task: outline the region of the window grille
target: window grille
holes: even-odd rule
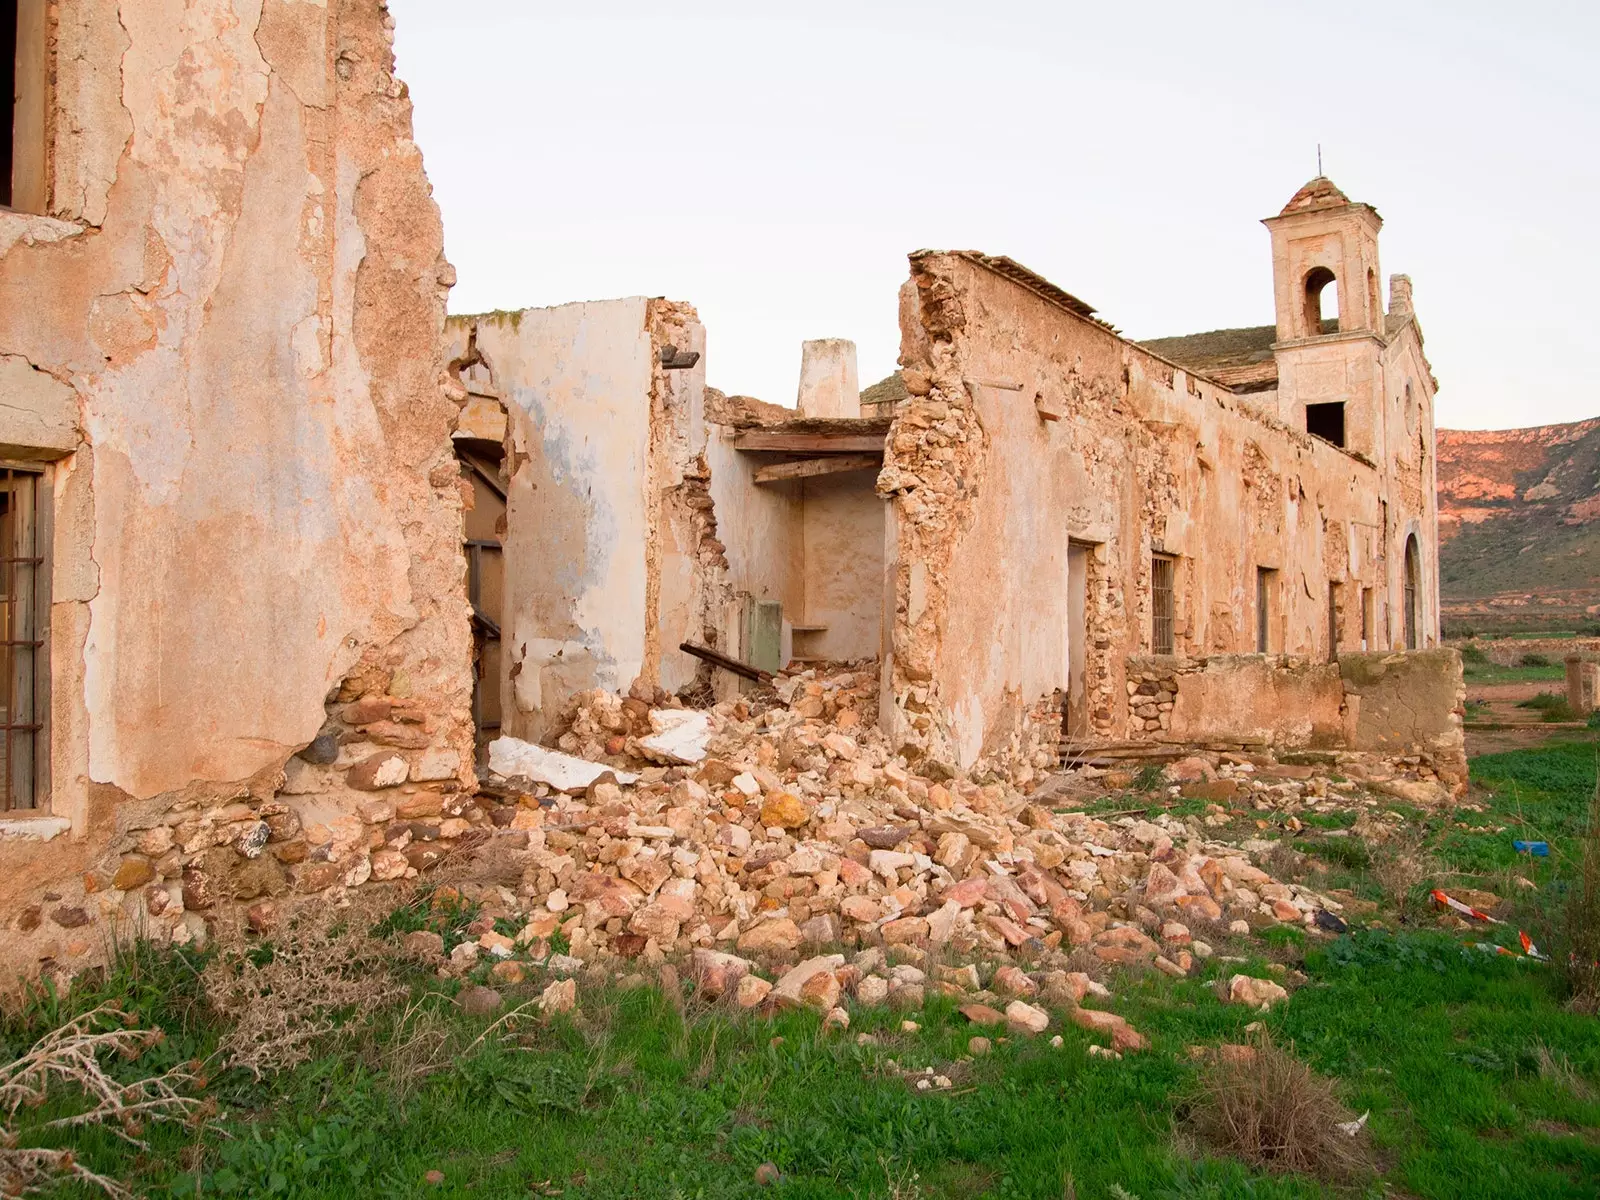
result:
[[[44,488],[40,474],[30,471],[0,469],[0,630],[0,674],[4,681],[0,728],[4,735],[0,747],[4,759],[0,766],[0,811],[29,810],[43,807],[45,771],[41,744],[48,690],[43,651],[48,579],[47,564],[39,528]]]
[[[1152,653],[1156,655],[1175,655],[1175,621],[1174,558],[1157,554],[1152,559]]]

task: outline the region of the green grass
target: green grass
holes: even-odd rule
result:
[[[1565,667],[1559,663],[1551,665],[1520,665],[1507,666],[1489,662],[1474,662],[1464,665],[1464,678],[1470,684],[1490,684],[1540,682],[1558,682],[1565,679]]]
[[[513,1033],[472,1044],[486,1024],[459,1014],[442,994],[423,999],[410,1018],[438,1020],[452,1049],[442,1070],[421,1081],[405,1079],[390,1054],[401,1038],[393,1013],[368,1032],[352,1032],[317,1061],[266,1086],[224,1076],[213,1085],[223,1113],[203,1136],[157,1128],[151,1156],[138,1162],[102,1134],[84,1140],[88,1162],[130,1176],[150,1196],[199,1195],[308,1197],[397,1196],[735,1197],[756,1195],[756,1166],[775,1162],[785,1177],[779,1196],[919,1196],[1063,1197],[1068,1178],[1079,1196],[1197,1197],[1303,1197],[1343,1195],[1309,1180],[1270,1178],[1173,1142],[1194,1071],[1188,1047],[1246,1040],[1253,1011],[1219,1003],[1208,983],[1234,968],[1216,964],[1198,979],[1174,981],[1155,973],[1114,980],[1115,1007],[1152,1039],[1151,1051],[1112,1062],[1087,1056],[1088,1036],[1068,1024],[1060,1050],[1041,1039],[1010,1039],[988,1057],[961,1063],[972,1028],[947,999],[929,1002],[916,1035],[899,1033],[900,1013],[859,1013],[850,1033],[822,1035],[815,1015],[791,1012],[771,1022],[710,1011],[686,1020],[655,990],[583,993],[579,1018],[512,1025]],[[1318,1070],[1341,1078],[1353,1109],[1368,1111],[1388,1183],[1415,1197],[1585,1197],[1600,1171],[1600,1041],[1593,1020],[1560,1010],[1545,969],[1483,954],[1449,936],[1378,931],[1318,944],[1299,962],[1310,982],[1264,1020],[1276,1038]],[[913,1071],[930,1066],[956,1080],[950,1092],[918,1092],[889,1062]],[[1540,1072],[1544,1062],[1565,1065],[1577,1085]],[[1301,955],[1303,936],[1276,939],[1280,953]],[[171,965],[165,981],[184,994],[185,967]],[[202,1147],[198,1173],[182,1167],[192,1145]],[[880,1044],[858,1046],[855,1033],[873,1031]],[[431,1170],[444,1172],[443,1185],[423,1182]]]
[[[1012,1037],[984,1058],[965,1060],[972,1028],[947,998],[932,998],[905,1035],[900,1012],[855,1010],[849,1032],[823,1034],[815,1014],[789,1012],[769,1021],[689,1001],[687,1017],[658,990],[582,988],[575,1016],[490,1023],[461,1013],[451,999],[462,983],[397,963],[411,996],[362,1027],[342,1030],[313,1062],[267,1081],[222,1071],[207,1085],[217,1113],[201,1130],[152,1126],[150,1154],[135,1153],[103,1131],[78,1136],[78,1153],[152,1197],[748,1197],[973,1197],[1173,1200],[1401,1195],[1419,1200],[1594,1197],[1600,1174],[1600,1024],[1564,1007],[1550,967],[1481,952],[1473,941],[1512,942],[1520,925],[1542,941],[1558,916],[1597,772],[1592,736],[1473,760],[1474,797],[1486,811],[1445,813],[1390,804],[1457,881],[1502,889],[1510,871],[1535,881],[1505,927],[1446,932],[1415,928],[1434,919],[1414,905],[1411,927],[1361,929],[1335,940],[1280,925],[1254,943],[1218,944],[1219,954],[1247,954],[1248,963],[1203,962],[1188,980],[1151,973],[1111,977],[1112,1006],[1151,1039],[1150,1051],[1113,1061],[1088,1056],[1089,1035],[1056,1018],[1065,1045]],[[1190,1047],[1244,1041],[1255,1020],[1314,1069],[1339,1080],[1347,1105],[1369,1117],[1382,1181],[1341,1191],[1308,1179],[1274,1177],[1208,1154],[1182,1138],[1184,1104],[1197,1076]],[[111,999],[169,1034],[166,1042],[124,1074],[208,1056],[220,1033],[199,986],[204,955],[142,946],[126,951],[102,979],[62,998],[46,991],[0,1022],[0,1042],[13,1056],[66,1016]],[[1388,847],[1325,834],[1350,823],[1347,814],[1315,814],[1294,844],[1311,856],[1314,883],[1374,895],[1373,870]],[[1238,969],[1265,976],[1269,956],[1301,986],[1268,1016],[1219,1002],[1213,985]],[[397,910],[379,928],[396,935],[427,927],[457,939],[472,910],[416,903]],[[918,1092],[903,1073],[930,1067],[953,1078],[951,1090]],[[536,996],[545,982],[538,976],[503,991],[509,1009]],[[1550,840],[1549,860],[1515,855],[1513,837]],[[754,1172],[769,1161],[783,1173],[776,1188],[759,1188]],[[64,1111],[60,1096],[38,1116]]]

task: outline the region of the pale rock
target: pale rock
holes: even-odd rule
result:
[[[565,978],[550,983],[543,991],[538,1001],[538,1008],[547,1013],[568,1013],[575,1009],[577,1001],[577,984],[574,978]]]
[[[1013,1000],[1004,1011],[1008,1026],[1014,1031],[1030,1034],[1040,1034],[1048,1028],[1050,1020],[1048,1012],[1021,1000]]]
[[[773,986],[770,982],[753,974],[746,974],[739,979],[736,988],[736,1002],[741,1009],[753,1009],[764,1003]]]

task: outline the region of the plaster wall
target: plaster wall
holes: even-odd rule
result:
[[[347,743],[319,767],[314,792],[337,795],[362,749],[395,757],[388,779],[437,793],[471,783],[469,645],[460,548],[461,503],[448,441],[457,406],[444,377],[440,338],[452,270],[443,258],[441,225],[410,129],[410,103],[392,72],[391,21],[379,0],[270,0],[242,6],[219,0],[64,0],[50,9],[49,216],[0,213],[0,357],[7,404],[23,410],[2,434],[45,458],[55,511],[49,812],[71,826],[50,848],[12,839],[0,843],[0,901],[68,871],[94,873],[139,824],[170,810],[241,800],[240,820],[282,800],[286,763],[326,730]],[[271,887],[314,887],[371,873],[365,839],[328,835],[318,872],[296,850],[272,859]],[[342,705],[367,695],[408,712],[411,726],[345,725]],[[93,911],[184,912],[111,886],[108,868]],[[47,924],[24,931],[42,952],[62,931]],[[285,815],[284,831],[328,827]],[[205,880],[201,866],[181,859],[172,868]],[[205,908],[208,890],[196,885],[190,909]]]
[[[503,733],[533,741],[541,740],[570,696],[586,688],[627,689],[644,667],[647,588],[645,545],[652,518],[646,503],[646,473],[650,452],[650,347],[646,298],[632,298],[470,318],[478,347],[508,412],[507,529],[503,538],[505,569],[502,692]]]
[[[721,557],[707,484],[710,468],[705,456],[704,367],[666,371],[661,362],[663,347],[704,354],[704,331],[688,305],[639,297],[451,319],[448,347],[454,357],[466,355],[469,339],[507,409],[506,595],[501,690],[504,733],[536,742],[546,738],[574,693],[587,689],[628,690],[636,684],[677,690],[695,679],[699,663],[676,648],[683,641],[705,642],[707,614],[717,610]]]
[[[876,472],[864,470],[808,479],[803,482],[800,537],[803,542],[803,608],[789,619],[797,623],[827,626],[825,631],[798,636],[803,652],[835,660],[853,660],[880,655],[884,578],[884,502],[874,488]]]

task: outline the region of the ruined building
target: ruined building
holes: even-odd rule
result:
[[[734,681],[679,647],[690,641],[758,666],[876,658],[882,674],[881,721],[904,756],[955,772],[1052,766],[1059,751],[1102,753],[1121,743],[1437,752],[1450,780],[1461,774],[1456,668],[1451,656],[1420,654],[1439,639],[1431,376],[1404,275],[1391,278],[1386,312],[1379,285],[1378,213],[1317,178],[1270,220],[1277,324],[1136,344],[1121,337],[1088,305],[1009,259],[972,252],[917,252],[901,296],[902,372],[861,399],[848,343],[808,343],[795,410],[721,394],[704,386],[704,333],[688,306],[644,298],[451,319],[447,354],[503,435],[486,504],[507,507],[496,672],[480,689],[498,720],[482,732],[543,741],[582,689],[727,687]]]
[[[701,651],[769,671],[794,662],[866,660],[893,750],[930,777],[1006,770],[1023,783],[1067,755],[1171,744],[1370,750],[1409,755],[1449,783],[1460,776],[1459,665],[1438,653],[1431,380],[1403,276],[1381,304],[1377,214],[1316,179],[1271,220],[1277,325],[1135,345],[1083,303],[1009,260],[968,252],[915,254],[900,300],[900,381],[860,394],[848,342],[808,342],[794,410],[708,388],[705,332],[688,304],[638,298],[445,321],[450,269],[380,1],[13,0],[0,24],[16,40],[0,212],[0,905],[8,962],[73,967],[131,928],[186,941],[236,907],[265,922],[273,899],[415,876],[494,832],[475,765],[496,737],[550,742],[588,689],[708,703],[744,686]]]

